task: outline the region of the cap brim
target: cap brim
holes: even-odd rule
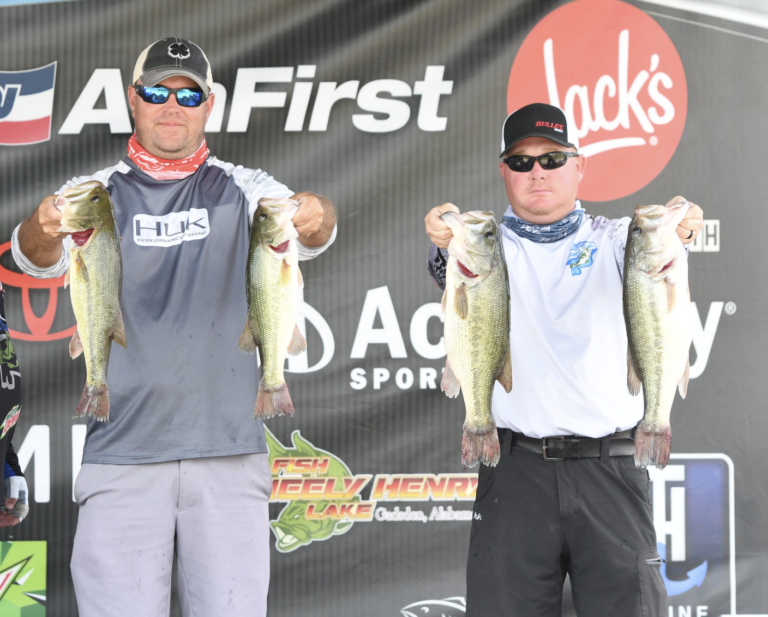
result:
[[[564,139],[558,139],[550,134],[548,134],[537,132],[532,132],[520,137],[511,143],[501,152],[500,157],[501,157],[513,146],[524,139],[532,137],[541,137],[565,147],[579,149],[573,144],[568,142]]]
[[[203,91],[207,97],[210,91],[205,79],[195,72],[185,68],[167,67],[162,67],[144,72],[141,76],[142,83],[147,86],[154,86],[165,79],[176,76],[186,76],[196,82]]]

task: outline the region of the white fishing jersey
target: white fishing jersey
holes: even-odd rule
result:
[[[631,396],[627,389],[627,337],[622,308],[622,281],[624,256],[629,218],[611,220],[597,229],[592,229],[592,217],[586,215],[578,230],[561,240],[550,243],[536,243],[518,236],[505,226],[501,226],[504,250],[509,276],[511,309],[510,332],[513,388],[508,394],[497,381],[493,395],[493,412],[497,425],[535,438],[573,434],[596,438],[634,427],[643,416],[643,395]]]

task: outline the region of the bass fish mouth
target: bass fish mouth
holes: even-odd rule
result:
[[[674,265],[675,261],[675,259],[673,259],[661,268],[658,272],[660,274],[668,270]]]
[[[93,233],[95,228],[90,229],[78,232],[73,232],[71,235],[72,240],[77,247],[81,247],[85,245],[91,237]]]
[[[465,276],[469,278],[476,278],[480,275],[475,274],[470,270],[461,262],[457,260],[458,267],[461,273]]]
[[[276,246],[270,245],[269,246],[273,251],[279,254],[281,254],[287,252],[289,248],[290,240],[288,240]]]

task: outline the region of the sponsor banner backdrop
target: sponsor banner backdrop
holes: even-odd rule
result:
[[[85,1],[0,6],[0,280],[7,290],[6,313],[26,383],[14,441],[31,487],[30,515],[20,526],[0,531],[0,614],[76,616],[69,562],[77,517],[72,488],[79,468],[86,425],[71,419],[85,380],[84,362],[70,360],[67,348],[75,323],[63,278],[43,281],[22,276],[11,258],[10,239],[14,227],[66,181],[116,163],[124,154],[132,126],[125,93],[136,57],[149,42],[168,36],[186,36],[203,47],[212,63],[216,104],[206,129],[210,151],[222,160],[265,170],[296,191],[310,190],[329,196],[339,208],[339,234],[333,249],[302,267],[305,283],[299,319],[309,350],[286,364],[297,417],[267,421],[273,483],[270,615],[355,616],[464,615],[465,567],[477,474],[459,463],[463,404],[438,389],[444,360],[439,293],[427,275],[423,219],[429,208],[450,201],[463,209],[493,210],[499,218],[508,205],[498,170],[500,127],[507,113],[532,101],[556,102],[568,113],[588,165],[579,194],[588,213],[613,218],[630,215],[635,205],[661,203],[681,194],[705,208],[706,228],[690,249],[690,280],[694,328],[689,395],[673,407],[673,458],[666,470],[651,472],[654,515],[671,617],[768,614],[766,513],[768,461],[759,455],[767,426],[762,358],[767,342],[762,215],[768,86],[768,30],[740,21],[634,0],[485,0],[388,0],[377,2],[342,0],[105,2]],[[207,242],[207,218],[192,211],[188,220],[167,221],[186,230],[185,238]],[[145,242],[169,247],[182,240],[149,231]],[[575,615],[566,591],[563,614]],[[11,387],[13,375],[2,373],[2,387]]]

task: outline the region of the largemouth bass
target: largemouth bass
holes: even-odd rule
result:
[[[239,343],[239,349],[252,354],[258,347],[262,374],[253,417],[263,419],[278,415],[294,415],[294,409],[283,372],[286,354],[297,355],[306,349],[306,342],[296,324],[299,289],[304,286],[298,264],[297,233],[291,221],[299,206],[296,201],[289,199],[261,199],[253,216],[246,276],[246,287],[248,303],[248,315]]]
[[[664,206],[638,206],[629,227],[624,266],[623,305],[628,338],[628,388],[631,394],[638,395],[642,383],[644,398],[644,417],[638,427],[635,442],[635,464],[642,469],[652,464],[661,469],[668,464],[671,441],[670,414],[676,387],[682,397],[686,397],[689,375],[689,352],[692,336],[687,254],[675,230],[688,211],[689,204],[685,202],[668,208]]]
[[[74,358],[84,354],[87,372],[86,384],[74,417],[89,415],[100,421],[109,420],[109,392],[106,379],[112,340],[126,348],[126,340],[120,302],[122,267],[120,244],[112,203],[104,185],[96,180],[63,191],[56,199],[55,204],[62,214],[58,232],[71,233],[70,266],[65,278],[65,286],[70,285],[70,294],[77,325],[69,346],[70,356]]]
[[[496,427],[492,412],[492,392],[497,379],[508,393],[512,387],[512,375],[510,351],[510,297],[507,269],[503,253],[501,233],[492,213],[473,211],[461,215],[451,212],[444,213],[440,218],[452,229],[453,237],[448,248],[449,256],[446,272],[446,286],[442,302],[444,317],[444,337],[447,359],[440,388],[450,397],[457,397],[462,390],[466,409],[462,443],[462,463],[469,468],[480,461],[486,465],[495,466],[499,460],[500,450]]]

